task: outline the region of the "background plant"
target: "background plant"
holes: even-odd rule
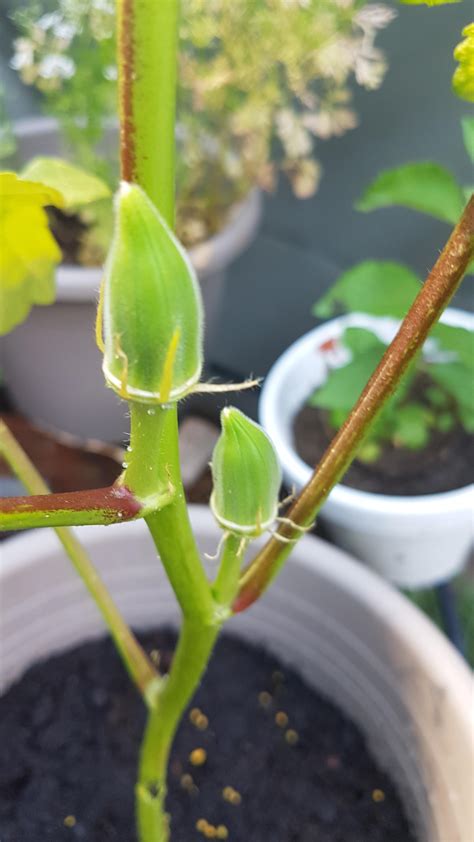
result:
[[[356,0],[216,0],[185,0],[181,17],[177,133],[179,154],[177,170],[178,234],[190,246],[218,228],[228,207],[255,184],[272,191],[280,172],[286,173],[297,196],[310,196],[317,187],[321,171],[316,157],[318,141],[340,135],[357,124],[349,83],[352,79],[369,90],[379,87],[386,69],[383,55],[374,43],[377,32],[388,24],[395,12],[380,4],[364,4]],[[114,7],[112,0],[32,0],[13,17],[22,34],[16,41],[13,63],[24,82],[35,86],[43,93],[47,110],[59,118],[79,164],[105,175],[94,150],[108,120],[115,114],[116,78]]]
[[[474,431],[474,337],[468,330],[440,324],[433,329],[430,340],[397,390],[387,402],[358,454],[362,461],[373,461],[379,457],[383,446],[389,444],[416,450],[427,445],[434,431],[448,432],[460,423],[468,433]],[[398,205],[433,216],[449,224],[456,220],[473,191],[471,185],[460,186],[449,170],[434,162],[426,161],[405,164],[383,172],[370,184],[356,205],[357,210],[367,212],[383,207]],[[321,318],[326,318],[340,311],[361,313],[380,317],[403,318],[422,283],[409,268],[395,262],[379,261],[365,261],[349,269],[314,306],[313,314]],[[330,368],[326,382],[308,399],[311,406],[326,410],[330,426],[336,430],[344,422],[356,398],[385,351],[386,345],[372,330],[352,327],[345,330],[340,341],[347,352],[344,364]],[[466,151],[474,163],[474,118],[466,116],[461,122]]]

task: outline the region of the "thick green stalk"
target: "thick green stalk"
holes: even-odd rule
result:
[[[242,558],[249,541],[232,533],[228,533],[225,537],[221,560],[217,576],[213,585],[213,594],[217,603],[224,606],[229,606],[235,598],[239,588],[239,581]]]
[[[121,615],[86,552],[71,530],[63,527],[54,529],[72,563],[99,609],[130,676],[142,694],[149,701],[160,680],[154,667]],[[5,423],[0,420],[0,451],[25,488],[35,494],[47,494],[49,490],[46,484]]]
[[[119,103],[121,132],[121,172],[123,180],[139,184],[155,203],[170,227],[174,226],[175,154],[174,124],[175,117],[179,0],[117,0],[118,32]]]
[[[131,490],[142,498],[150,497],[154,488],[159,494],[170,493],[170,501],[166,506],[147,515],[145,519],[184,615],[188,618],[208,624],[213,622],[215,608],[211,593],[210,584],[205,573],[191,528],[180,471],[178,430],[176,405],[165,407],[158,406],[150,408],[142,404],[130,403],[131,431],[129,461],[123,480]]]
[[[328,447],[312,476],[289,511],[287,520],[278,531],[285,542],[272,537],[249,565],[242,578],[239,595],[233,606],[235,612],[244,610],[257,600],[277,574],[291,551],[294,542],[301,538],[301,529],[291,527],[291,521],[298,527],[305,527],[311,523],[332,489],[346,471],[354,458],[361,443],[386,401],[396,388],[411,361],[420,350],[430,330],[436,323],[458,287],[474,253],[474,196],[472,196],[435,265],[427,278],[393,340],[346,421]]]
[[[218,631],[217,611],[191,528],[182,484],[179,459],[177,413],[176,405],[156,408],[132,402],[130,406],[131,432],[129,463],[123,482],[143,500],[170,491],[172,499],[165,507],[149,514],[146,521],[184,615],[184,622],[170,674],[149,717],[142,748],[137,797],[138,830],[141,842],[164,842],[170,837],[164,811],[167,764],[173,738],[181,716],[205,669]],[[118,16],[118,53],[121,132],[121,171],[123,180],[135,182],[144,189],[172,228],[174,224],[175,140],[174,133],[179,0],[117,0]]]
[[[157,697],[155,707],[150,711],[141,750],[139,776],[137,787],[137,810],[140,839],[146,842],[166,842],[169,838],[169,827],[164,808],[166,793],[166,779],[170,751],[177,728],[186,709],[205,670],[219,631],[219,624],[204,625],[185,618],[181,631],[170,674],[164,681],[161,691]]]

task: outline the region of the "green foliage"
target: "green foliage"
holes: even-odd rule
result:
[[[462,34],[466,37],[463,41],[457,45],[454,51],[454,58],[459,64],[453,76],[453,86],[454,90],[458,96],[470,102],[474,102],[474,22],[463,28]]]
[[[88,204],[110,197],[110,189],[104,181],[80,168],[61,159],[50,157],[36,157],[30,161],[21,173],[21,178],[44,184],[61,192],[64,200],[64,206],[67,210],[74,211]]]
[[[382,172],[366,190],[362,197],[356,204],[356,208],[361,211],[371,211],[385,206],[399,205],[431,215],[443,221],[455,224],[464,208],[464,198],[462,190],[451,173],[445,168],[433,162],[408,163],[399,167]]]
[[[434,430],[447,432],[460,422],[468,432],[474,432],[474,334],[468,330],[439,323],[431,333],[437,344],[436,353],[427,353],[410,368],[394,395],[386,403],[359,452],[359,460],[370,462],[378,458],[385,444],[417,450],[425,446]],[[331,316],[337,304],[347,311],[361,311],[374,316],[402,317],[419,289],[419,281],[406,267],[372,261],[360,264],[342,275],[329,292],[315,305],[313,312],[320,316]],[[345,330],[340,342],[351,352],[351,358],[345,365],[330,369],[327,379],[309,398],[309,405],[326,410],[329,423],[336,430],[342,425],[386,350],[386,345],[371,330],[351,327]],[[423,382],[423,394],[415,396],[414,388]]]
[[[10,121],[8,117],[5,101],[5,95],[3,86],[0,83],[0,159],[9,157],[15,152],[16,145]]]
[[[466,116],[462,118],[462,125],[463,137],[466,150],[472,162],[474,163],[474,117],[470,116]],[[473,190],[471,187],[470,194]]]
[[[325,295],[313,307],[313,314],[321,318],[329,317],[339,310],[361,312],[376,316],[384,316],[403,317],[420,289],[419,279],[409,268],[395,262],[383,261],[365,261],[344,272]]]
[[[177,135],[178,236],[188,247],[219,228],[228,205],[240,198],[256,183],[269,190],[274,189],[280,172],[286,174],[297,196],[306,197],[315,191],[321,173],[315,151],[317,141],[340,135],[357,125],[350,84],[353,77],[368,90],[380,86],[385,70],[383,54],[373,46],[377,34],[395,15],[387,6],[365,6],[358,0],[336,3],[331,0],[289,0],[283,4],[280,0],[183,0],[181,15]],[[98,0],[29,0],[14,16],[20,35],[16,42],[13,63],[24,82],[42,90],[48,111],[60,119],[79,164],[99,173],[97,144],[110,117],[116,114],[115,4]],[[265,49],[249,47],[265,42]]]

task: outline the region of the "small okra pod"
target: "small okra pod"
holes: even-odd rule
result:
[[[203,321],[200,288],[188,256],[142,188],[123,182],[116,198],[115,232],[105,269],[103,308],[104,353],[103,370],[107,384],[121,396],[132,401],[154,404],[165,404],[176,401],[188,393],[199,380],[202,367],[202,343]]]
[[[234,407],[226,407],[221,414],[222,431],[214,450],[212,460],[213,490],[211,498],[211,506],[213,513],[219,524],[225,530],[244,537],[256,537],[271,526],[278,514],[278,496],[282,478],[280,465],[272,442],[262,428]]]

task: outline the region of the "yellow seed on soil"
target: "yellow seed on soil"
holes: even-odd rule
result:
[[[270,706],[272,699],[271,694],[265,691],[263,691],[259,693],[258,698],[259,703],[262,707],[267,708]]]
[[[156,649],[150,651],[150,658],[155,665],[159,666],[160,662],[161,654],[160,656],[160,651]]]
[[[279,711],[275,716],[275,721],[278,726],[282,728],[286,727],[288,723],[288,716],[285,712],[281,711]]]
[[[234,788],[230,786],[226,786],[222,792],[223,799],[232,805],[237,806],[241,804],[242,798],[239,792],[234,789]]]
[[[206,819],[201,818],[197,821],[195,826],[198,831],[204,833],[208,827],[208,823]]]
[[[299,736],[296,730],[292,729],[288,729],[285,734],[285,738],[286,742],[290,745],[296,745],[299,739]]]
[[[217,832],[216,838],[221,840],[225,840],[228,839],[228,830],[224,825],[220,825],[216,828]]]
[[[64,818],[64,825],[69,828],[73,828],[76,824],[76,817],[73,815],[69,815]]]
[[[372,793],[372,798],[375,803],[379,803],[385,800],[385,793],[380,789],[374,789]]]
[[[198,767],[204,765],[207,759],[207,752],[202,748],[197,748],[192,751],[189,756],[189,759],[192,765]]]

